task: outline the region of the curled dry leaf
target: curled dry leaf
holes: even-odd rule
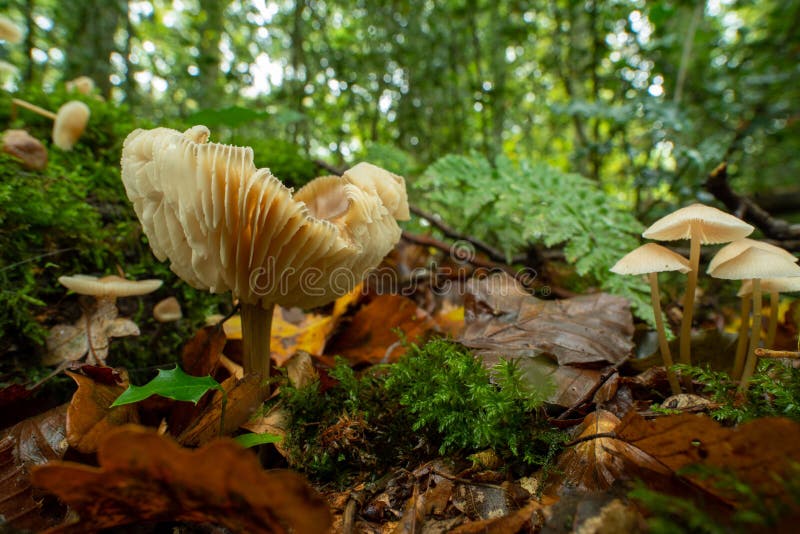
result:
[[[128,423],[138,423],[139,419],[135,405],[126,405],[110,408],[111,403],[126,389],[121,385],[110,385],[98,383],[87,376],[67,371],[68,375],[77,383],[78,387],[72,398],[67,413],[66,423],[67,439],[70,446],[83,453],[92,453],[96,451],[100,442],[108,431],[115,427]]]
[[[196,450],[184,449],[172,440],[149,429],[128,425],[111,432],[98,449],[99,468],[70,462],[55,461],[35,469],[32,474],[33,484],[53,493],[77,512],[80,519],[57,527],[56,532],[79,533],[145,522],[169,521],[210,522],[237,532],[257,533],[293,531],[312,534],[326,532],[331,523],[330,513],[324,501],[299,474],[288,471],[263,471],[255,456],[229,439],[220,439]]]

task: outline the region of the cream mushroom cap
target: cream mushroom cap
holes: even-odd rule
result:
[[[124,141],[122,159],[122,180],[153,251],[159,260],[169,259],[171,269],[193,287],[219,293],[229,291],[244,304],[277,304],[307,308],[325,304],[348,291],[393,248],[402,233],[395,219],[407,216],[408,208],[404,179],[371,165],[358,165],[340,177],[323,177],[312,181],[294,194],[267,170],[254,167],[252,149],[207,142],[210,132],[205,126],[196,126],[183,133],[171,129],[135,130]]]
[[[794,255],[782,248],[765,242],[747,238],[743,238],[732,242],[720,249],[710,262],[707,271],[709,272],[713,270],[720,264],[734,257],[743,252],[750,247],[755,247],[770,252],[781,255],[791,261],[796,262],[799,260]]]
[[[70,101],[61,106],[58,111],[54,124],[52,132],[52,136],[54,144],[63,150],[71,150],[83,133],[88,123],[90,115],[90,109],[85,103],[78,101]]]
[[[757,279],[791,277],[800,276],[800,266],[788,259],[783,255],[755,247],[749,247],[745,251],[734,257],[717,265],[713,271],[707,273],[715,278],[741,280],[746,279]]]
[[[765,292],[791,293],[800,291],[800,277],[784,277],[780,278],[767,278],[760,281],[761,290]],[[746,296],[752,294],[752,282],[749,280],[745,280],[736,296]]]
[[[153,315],[156,321],[164,323],[165,322],[171,322],[179,320],[183,317],[182,311],[179,301],[174,297],[168,297],[158,302],[153,309]]]
[[[98,298],[112,298],[143,295],[155,291],[162,285],[162,281],[155,279],[135,281],[112,275],[100,278],[86,275],[74,275],[72,276],[62,276],[58,279],[61,284],[78,294],[94,296]]]
[[[91,93],[95,88],[95,84],[93,80],[89,77],[84,75],[85,76],[79,76],[72,80],[66,82],[65,87],[68,92],[76,91],[81,94],[87,95]]]
[[[653,243],[648,243],[637,248],[620,259],[610,270],[616,274],[633,275],[638,275],[658,272],[675,271],[686,273],[690,271],[689,261],[682,256],[660,245]]]
[[[645,238],[663,241],[668,241],[692,238],[692,229],[693,223],[698,234],[696,238],[700,239],[702,244],[711,244],[727,242],[743,238],[753,232],[754,227],[732,215],[712,207],[697,203],[678,210],[658,220],[642,234]]]

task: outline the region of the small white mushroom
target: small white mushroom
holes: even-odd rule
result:
[[[60,107],[57,114],[21,99],[13,98],[11,103],[48,118],[54,121],[52,136],[54,144],[63,150],[68,151],[72,149],[84,132],[90,117],[90,109],[85,103],[78,101],[69,101]]]
[[[66,82],[65,86],[67,91],[71,92],[75,91],[81,94],[86,95],[90,94],[94,90],[95,86],[94,81],[90,77],[86,76],[80,76],[72,80]]]
[[[158,302],[153,309],[153,315],[156,321],[161,323],[179,321],[183,316],[181,307],[176,297],[168,297]]]

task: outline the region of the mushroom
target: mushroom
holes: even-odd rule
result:
[[[700,245],[722,243],[744,238],[753,231],[754,227],[727,213],[712,207],[697,203],[678,210],[658,220],[643,233],[643,237],[660,241],[669,241],[683,239],[690,239],[690,268],[684,300],[680,337],[680,352],[679,361],[684,364],[691,365],[691,329],[700,255]]]
[[[758,247],[751,246],[736,256],[723,262],[715,264],[714,270],[708,272],[712,277],[724,279],[745,280],[751,280],[753,301],[752,306],[752,322],[749,347],[739,386],[740,390],[746,390],[754,370],[756,361],[755,350],[758,346],[760,340],[761,324],[761,280],[767,278],[795,277],[800,275],[800,266],[783,255],[768,251]]]
[[[24,130],[12,129],[4,132],[2,140],[2,148],[4,152],[20,160],[23,167],[32,170],[42,170],[46,167],[48,159],[47,149],[39,140],[29,134]]]
[[[14,22],[7,17],[0,15],[0,39],[4,40],[10,43],[15,44],[21,42],[23,36],[22,31]]]
[[[88,123],[90,115],[90,109],[85,103],[78,101],[70,101],[61,106],[57,114],[21,99],[13,98],[12,103],[53,120],[54,124],[52,132],[52,137],[54,144],[63,150],[68,151],[72,149],[83,133]]]
[[[323,305],[350,291],[392,248],[402,233],[395,219],[408,219],[408,207],[404,179],[377,167],[362,162],[339,177],[319,177],[294,194],[267,170],[254,167],[252,149],[207,142],[211,132],[204,126],[196,126],[183,133],[171,129],[135,130],[124,141],[122,159],[122,181],[157,259],[169,260],[171,269],[193,287],[219,293],[230,291],[241,304],[244,374],[259,374],[264,381],[269,378],[270,360],[269,341],[274,304],[307,308]]]
[[[90,94],[94,90],[95,86],[94,81],[90,77],[86,76],[80,76],[72,80],[67,81],[65,85],[67,92],[71,92],[76,91],[81,94],[86,95]]]
[[[747,332],[750,325],[750,316],[752,305],[752,282],[745,279],[736,295],[741,298],[740,319],[740,323],[738,332],[737,345],[731,376],[734,380],[739,380],[744,366],[745,358],[748,346],[747,342],[748,338]]]
[[[158,302],[153,309],[153,317],[160,323],[179,321],[183,316],[181,307],[178,301],[175,297],[168,297]]]
[[[115,301],[119,297],[143,295],[155,291],[163,283],[159,280],[132,281],[116,276],[108,276],[101,278],[83,275],[63,276],[58,279],[60,283],[77,294],[95,297],[95,302],[74,325],[57,325],[52,328],[47,339],[48,354],[43,361],[46,366],[80,359],[88,350],[90,362],[103,364],[108,353],[110,338],[139,334],[139,329],[131,320],[119,317]]]
[[[773,278],[761,280],[761,286],[762,292],[766,292],[770,294],[770,318],[765,346],[768,348],[773,348],[775,339],[777,332],[777,328],[779,305],[779,297],[780,293],[791,293],[800,291],[800,278],[794,277],[786,278]],[[745,290],[745,286],[750,287],[752,285],[745,282],[741,290]]]
[[[626,275],[642,275],[647,274],[651,290],[651,298],[659,341],[660,350],[667,372],[668,379],[672,393],[676,395],[681,392],[678,381],[672,369],[673,362],[666,336],[661,309],[657,275],[658,272],[677,271],[685,274],[690,270],[689,261],[682,256],[658,244],[648,243],[629,253],[617,262],[610,270],[615,273]]]

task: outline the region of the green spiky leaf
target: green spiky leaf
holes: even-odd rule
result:
[[[242,446],[248,448],[263,444],[273,443],[277,443],[283,440],[282,436],[266,433],[259,434],[255,433],[248,433],[235,437],[234,440]]]
[[[209,376],[199,377],[186,374],[178,365],[172,370],[159,370],[158,374],[153,380],[142,386],[129,385],[128,389],[124,392],[112,403],[111,407],[134,403],[148,398],[153,395],[160,395],[174,400],[192,402],[196,404],[205,393],[213,389],[224,391],[221,385]]]

